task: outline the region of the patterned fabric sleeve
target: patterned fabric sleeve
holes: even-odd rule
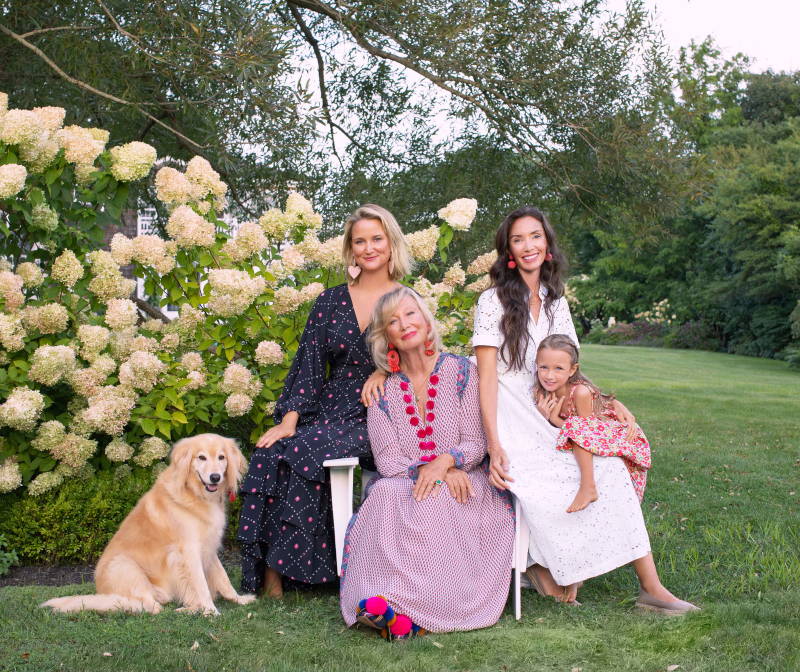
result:
[[[382,477],[393,477],[408,476],[408,469],[412,462],[410,458],[404,454],[400,446],[399,436],[390,416],[375,403],[367,412],[367,424],[370,443],[377,468]]]
[[[494,289],[490,289],[483,292],[478,299],[474,321],[474,329],[472,341],[472,346],[490,346],[498,348],[502,345],[503,340],[500,328],[500,321],[502,314],[502,309]]]
[[[553,322],[549,332],[551,334],[563,334],[569,336],[578,348],[580,345],[571,315],[568,303],[565,297],[561,297],[558,301],[554,309],[553,316]]]
[[[460,398],[460,440],[458,445],[450,452],[456,460],[456,467],[469,471],[479,465],[483,460],[486,454],[486,441],[481,417],[477,366],[469,361],[469,373],[464,391]]]
[[[318,297],[310,313],[290,370],[284,381],[284,387],[276,406],[275,418],[278,423],[288,411],[295,411],[300,414],[301,420],[315,416],[318,411],[319,396],[325,380],[327,360],[327,326],[330,318],[331,304],[328,290]]]

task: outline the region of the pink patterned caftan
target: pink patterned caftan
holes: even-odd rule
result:
[[[476,629],[493,625],[499,618],[508,596],[514,528],[513,516],[508,499],[489,484],[483,461],[487,451],[481,420],[476,367],[464,358],[442,353],[433,372],[437,377],[433,431],[428,437],[437,443],[432,453],[423,451],[418,433],[427,423],[412,425],[405,396],[414,393],[407,378],[397,373],[386,380],[385,396],[367,412],[369,437],[380,477],[372,483],[364,503],[352,519],[346,540],[341,586],[341,611],[348,626],[355,624],[358,601],[380,593],[398,613],[406,614],[415,624],[434,632]],[[463,504],[457,502],[443,485],[439,494],[416,503],[411,494],[422,455],[451,453],[470,478],[475,495]]]

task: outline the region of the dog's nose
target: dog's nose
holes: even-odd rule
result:
[[[219,482],[221,479],[221,475],[218,473],[211,473],[209,477],[210,481],[215,484]]]

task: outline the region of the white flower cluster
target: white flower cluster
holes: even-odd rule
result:
[[[200,157],[195,157],[189,161],[184,174],[171,167],[163,167],[156,173],[155,182],[157,198],[170,207],[174,207],[182,205],[194,205],[200,212],[207,213],[212,204],[217,212],[223,211],[226,206],[227,185],[221,181],[219,175],[206,160]]]
[[[229,395],[226,400],[225,407],[229,416],[236,417],[244,415],[252,408],[253,398],[259,394],[263,386],[246,367],[232,362],[225,369],[220,386],[221,391]]]
[[[440,235],[439,227],[434,225],[426,229],[404,235],[410,251],[413,258],[419,261],[430,261],[436,252],[438,240]]]
[[[443,283],[451,288],[455,288],[461,285],[463,285],[466,280],[466,274],[458,263],[450,267],[445,273],[443,279]]]
[[[101,432],[113,436],[120,436],[130,419],[130,414],[136,403],[136,396],[129,388],[122,386],[106,386],[99,389],[97,393],[88,398],[88,407],[79,414],[78,419],[94,431]]]
[[[73,287],[75,283],[83,277],[84,273],[84,268],[74,253],[70,250],[65,250],[53,263],[50,274],[51,278],[59,282],[69,289]]]
[[[455,230],[464,231],[468,231],[477,213],[477,199],[461,198],[452,201],[445,207],[438,211],[438,216],[445,221]]]
[[[168,242],[155,235],[147,234],[140,235],[130,239],[118,232],[113,237],[110,243],[111,254],[117,264],[126,265],[134,261],[148,267],[152,268],[162,275],[170,272],[175,266],[175,255],[177,248],[175,242]]]
[[[284,212],[277,208],[273,208],[265,212],[258,220],[258,224],[267,235],[276,240],[283,240],[295,227],[305,227],[310,234],[322,225],[322,216],[314,212],[313,205],[306,198],[297,192],[290,192],[286,202]]]
[[[71,347],[63,345],[49,346],[39,346],[31,357],[31,366],[28,372],[28,379],[46,386],[52,386],[62,381],[67,381],[76,367],[75,352]]]
[[[135,280],[124,278],[120,272],[119,265],[109,251],[97,250],[87,254],[94,276],[88,286],[89,291],[96,295],[102,301],[107,303],[114,299],[122,299],[129,296],[135,289]]]
[[[472,282],[466,285],[465,288],[468,291],[477,292],[481,292],[489,288],[491,284],[491,280],[488,274],[486,274],[481,276]]]
[[[189,205],[180,205],[173,211],[168,220],[166,227],[167,234],[176,242],[179,247],[188,248],[196,246],[208,247],[214,244],[216,235],[214,224],[196,213]]]
[[[22,478],[20,470],[15,457],[7,457],[0,465],[0,494],[4,494],[14,490],[22,485]]]
[[[106,324],[113,330],[123,330],[127,328],[135,326],[138,318],[138,312],[136,306],[130,299],[111,299],[108,303],[106,311],[105,320]]]
[[[169,454],[169,446],[161,439],[157,437],[149,437],[141,443],[139,453],[132,459],[136,464],[143,467],[149,467],[155,462],[164,458]]]
[[[24,282],[22,277],[9,271],[0,271],[0,296],[4,301],[6,311],[13,312],[17,310],[23,305],[25,298],[22,290]]]
[[[56,131],[55,136],[60,146],[64,151],[65,158],[68,162],[76,164],[76,178],[85,180],[94,169],[94,161],[104,150],[109,137],[108,131],[97,128],[85,128],[75,125],[71,125]]]
[[[239,228],[234,237],[225,242],[222,248],[223,253],[227,254],[232,261],[239,262],[258,254],[268,247],[269,243],[260,225],[255,222],[245,222]]]
[[[110,150],[111,166],[111,173],[119,181],[128,182],[143,178],[149,173],[157,157],[156,149],[148,144],[136,140],[123,145],[115,147]]]
[[[40,415],[44,408],[44,398],[42,394],[25,386],[15,387],[4,403],[0,405],[0,427],[7,426],[20,431],[27,432],[33,430]]]
[[[41,334],[54,334],[62,332],[67,328],[69,321],[69,315],[67,309],[62,305],[55,303],[51,303],[38,306],[26,306],[21,313],[22,320],[25,327],[29,329],[34,328],[38,330]]]
[[[17,146],[17,154],[31,173],[40,173],[52,163],[60,148],[56,133],[63,124],[65,113],[64,108],[54,107],[37,107],[30,110],[7,110],[7,95],[0,92],[0,141]]]
[[[39,287],[44,281],[44,275],[40,268],[34,262],[24,262],[19,264],[15,273],[23,279],[23,285],[26,287]]]
[[[95,359],[104,348],[108,345],[111,334],[107,328],[97,325],[79,325],[77,332],[77,337],[81,344],[80,355],[86,360],[91,361]]]
[[[141,391],[147,393],[151,391],[159,381],[159,376],[167,369],[166,365],[154,355],[149,352],[141,351],[135,351],[130,356],[119,368],[119,379],[120,383]]]
[[[134,454],[134,448],[122,439],[120,438],[115,438],[105,446],[105,455],[110,461],[119,463],[128,461]]]
[[[55,471],[45,472],[41,473],[28,484],[27,489],[28,495],[35,497],[58,487],[63,483],[64,477],[62,473]]]
[[[277,342],[265,340],[258,343],[255,352],[255,359],[260,365],[264,366],[282,364],[284,355],[282,348]]]
[[[180,361],[182,366],[188,371],[197,371],[202,369],[204,364],[201,354],[198,352],[187,352],[182,356]]]
[[[24,339],[26,333],[22,325],[21,319],[17,316],[0,313],[0,344],[6,350],[10,352],[21,350],[24,346]]]
[[[266,288],[266,282],[261,276],[251,277],[247,272],[231,269],[214,269],[209,272],[208,280],[211,291],[208,306],[212,313],[225,317],[229,317],[242,314]]]
[[[27,171],[25,167],[21,165],[12,163],[0,166],[0,199],[6,199],[14,196],[22,190],[25,184],[27,175]]]
[[[494,263],[497,259],[497,254],[496,250],[492,250],[479,256],[470,263],[467,268],[467,275],[482,275],[488,273]]]

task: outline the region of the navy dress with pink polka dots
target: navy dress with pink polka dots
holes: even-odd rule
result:
[[[364,333],[360,332],[347,284],[325,290],[318,298],[310,314],[291,368],[284,382],[284,388],[276,407],[276,422],[288,411],[297,411],[300,416],[295,435],[277,442],[269,448],[254,450],[242,487],[242,505],[238,533],[242,554],[242,591],[255,592],[262,588],[264,568],[268,566],[295,582],[314,584],[332,582],[337,578],[329,486],[323,462],[329,458],[370,455],[366,424],[366,411],[360,400],[361,387],[374,369]]]

